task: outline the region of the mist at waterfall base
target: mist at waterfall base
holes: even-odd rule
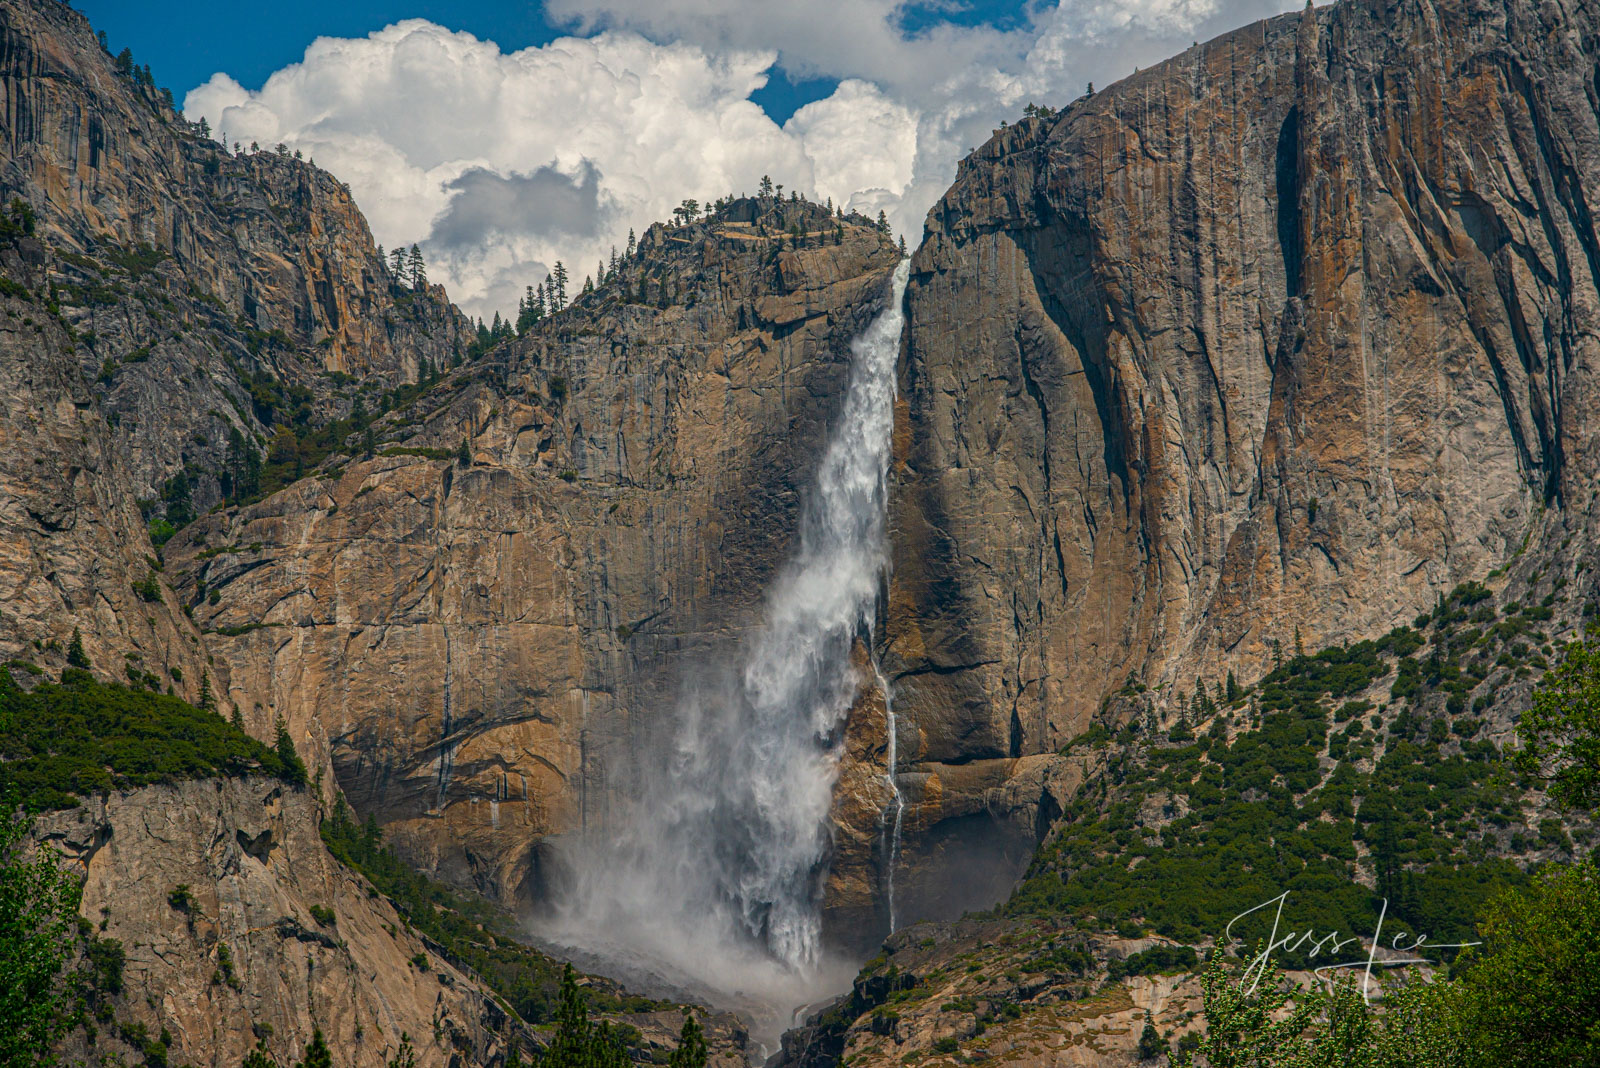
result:
[[[595,970],[650,988],[701,998],[752,1017],[761,1038],[775,1038],[798,1008],[847,987],[857,962],[827,958],[820,915],[830,841],[828,822],[845,718],[864,680],[851,661],[852,644],[870,631],[886,560],[886,484],[907,260],[895,271],[890,304],[852,343],[852,363],[846,394],[803,509],[797,551],[770,587],[760,628],[679,701],[675,735],[646,766],[643,787],[627,818],[565,847],[563,889],[550,914],[536,921],[537,934]]]

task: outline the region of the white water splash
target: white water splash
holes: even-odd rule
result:
[[[907,261],[895,271],[890,304],[852,344],[853,361],[845,400],[802,514],[798,551],[769,591],[763,624],[721,681],[690,693],[680,704],[678,733],[644,784],[642,798],[624,830],[588,836],[566,857],[573,870],[556,913],[539,924],[539,934],[585,961],[625,978],[788,1017],[791,1008],[847,982],[854,965],[824,960],[820,912],[829,844],[828,824],[843,724],[861,681],[849,658],[853,641],[870,628],[886,559],[886,485]]]

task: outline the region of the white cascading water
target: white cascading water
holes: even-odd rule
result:
[[[690,690],[680,704],[677,734],[648,776],[631,819],[575,844],[567,858],[571,877],[554,914],[538,924],[540,935],[601,970],[786,1019],[790,1009],[847,983],[853,963],[824,961],[820,913],[841,728],[861,682],[850,657],[853,641],[870,628],[886,559],[886,486],[907,261],[895,271],[890,304],[852,344],[853,361],[844,403],[803,510],[798,549],[769,592],[762,624],[721,678]],[[897,791],[893,826],[897,849],[899,820]]]

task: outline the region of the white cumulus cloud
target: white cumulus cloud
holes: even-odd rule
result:
[[[1015,30],[941,25],[916,33],[904,32],[897,0],[822,0],[809,4],[719,0],[548,0],[549,16],[580,34],[515,52],[423,20],[406,20],[359,39],[321,38],[254,92],[221,73],[186,95],[184,112],[233,142],[297,147],[350,184],[379,241],[389,246],[421,243],[435,278],[474,315],[511,311],[525,285],[538,282],[558,258],[580,279],[634,230],[666,217],[684,197],[705,201],[730,192],[753,191],[763,174],[811,196],[875,213],[881,208],[914,241],[926,211],[951,181],[957,160],[1030,100],[1060,105],[1079,95],[1086,81],[1106,82],[1189,45],[1189,41],[1289,6],[1282,0],[1072,0],[1037,10]],[[840,79],[834,93],[799,110],[781,127],[750,100],[776,63],[792,74]]]

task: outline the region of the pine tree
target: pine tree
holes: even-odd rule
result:
[[[518,334],[524,333],[535,325],[542,316],[542,292],[537,293],[532,285],[526,287],[525,297],[519,301],[519,310],[516,326],[516,330]]]
[[[242,1062],[241,1068],[277,1068],[276,1062],[271,1058],[264,1040],[258,1041],[257,1045],[248,1052]]]
[[[215,712],[217,707],[208,672],[202,672],[202,682],[198,702],[198,707],[206,711]]]
[[[305,764],[298,755],[290,733],[284,720],[280,717],[276,720],[276,735],[275,746],[277,754],[283,766],[282,778],[297,788],[304,787],[309,779]]]
[[[67,664],[72,667],[87,670],[92,666],[85,652],[80,629],[75,626],[69,647],[67,657]]]
[[[708,1051],[703,1031],[692,1012],[686,1010],[678,1047],[670,1054],[668,1062],[669,1068],[706,1068],[708,1057]]]
[[[1227,672],[1225,697],[1226,701],[1229,705],[1235,704],[1243,695],[1234,674],[1231,670]]]
[[[1141,1061],[1153,1060],[1168,1053],[1167,1044],[1161,1038],[1154,1025],[1150,1014],[1146,1011],[1144,1024],[1138,1045],[1138,1056]]]
[[[541,1060],[541,1068],[629,1068],[631,1061],[618,1036],[605,1024],[593,1025],[589,1020],[583,997],[577,986],[572,966],[568,964],[564,970],[560,986],[560,1006],[557,1013],[556,1031]]]
[[[463,436],[457,454],[457,464],[463,467],[469,466],[471,462],[471,455],[468,440]]]
[[[773,182],[769,176],[763,175],[760,181],[758,195],[763,198],[768,198],[773,196]]]
[[[390,272],[397,285],[403,286],[407,284],[407,262],[405,253],[401,249],[397,248],[390,253]]]
[[[322,1031],[317,1028],[303,1060],[297,1064],[296,1068],[332,1068],[331,1052],[326,1044]]]
[[[880,209],[876,223],[877,230],[882,233],[889,233],[889,224],[885,212]]]
[[[402,1032],[400,1045],[395,1055],[387,1063],[387,1068],[416,1068],[416,1056],[410,1040],[408,1034]],[[508,1058],[506,1067],[509,1068],[510,1062]]]
[[[411,247],[409,257],[409,267],[411,283],[414,289],[420,291],[427,287],[427,280],[425,264],[418,245],[414,243]]]
[[[555,301],[554,306],[557,311],[567,306],[567,286],[569,279],[569,275],[562,261],[558,260],[555,265],[553,274],[555,289]]]
[[[364,428],[363,437],[363,451],[366,458],[371,459],[375,454],[375,435],[370,425]]]
[[[630,227],[625,254],[627,258],[632,258],[635,254],[637,246],[634,230]]]

